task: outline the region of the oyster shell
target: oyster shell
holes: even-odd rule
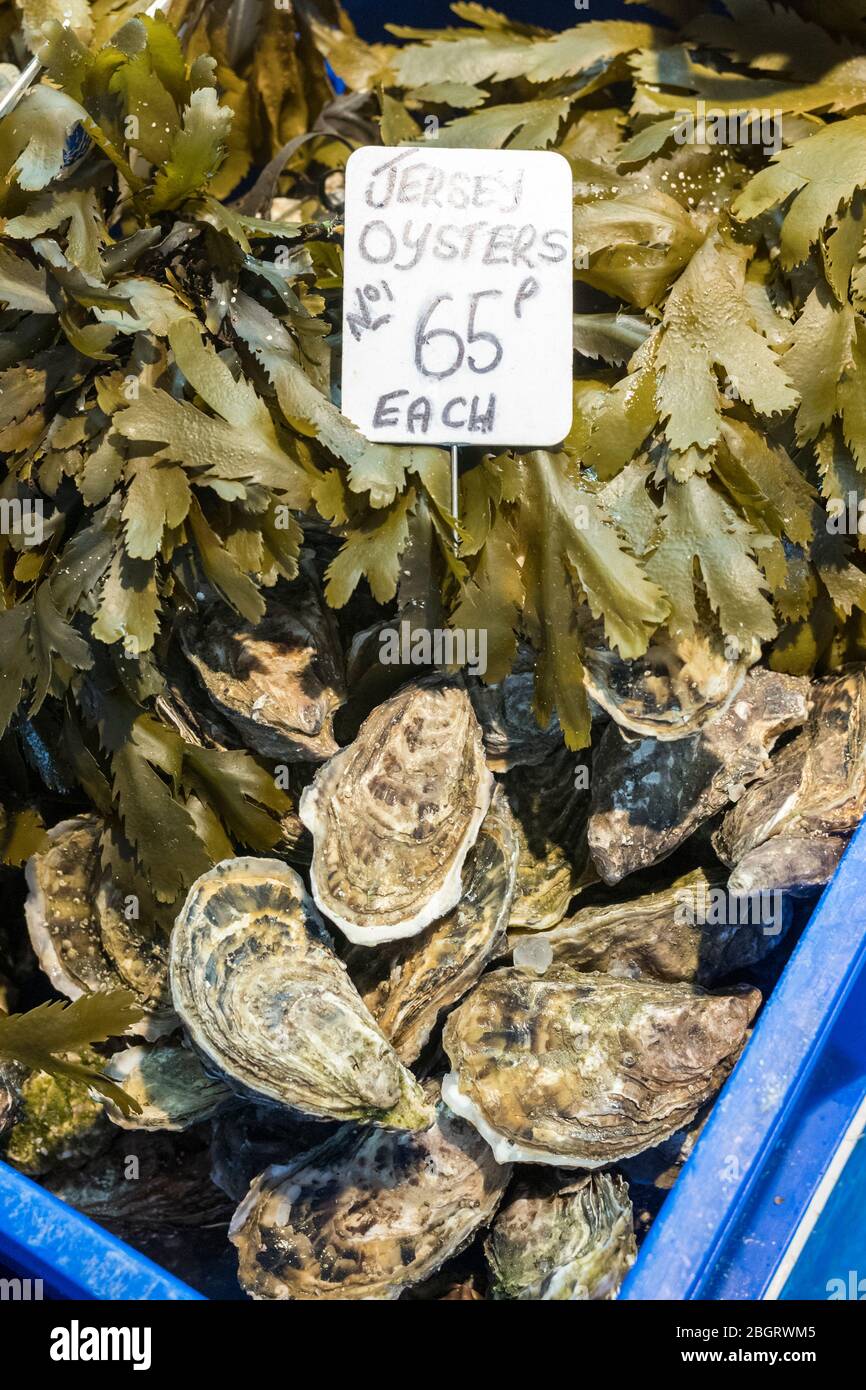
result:
[[[664,629],[656,633],[646,654],[633,660],[625,660],[605,644],[601,624],[593,624],[585,635],[584,682],[589,695],[620,726],[631,733],[662,740],[675,740],[691,735],[725,710],[739,691],[747,671],[760,657],[760,644],[754,639],[748,650],[731,660],[720,636],[710,636],[698,629],[691,635],[673,636]]]
[[[330,1140],[288,1165],[270,1167],[255,1180],[232,1220],[229,1235],[239,1252],[239,1276],[242,1287],[256,1299],[395,1299],[405,1289],[428,1277],[469,1240],[493,1215],[507,1184],[511,1169],[499,1165],[482,1139],[439,1103],[434,1122],[423,1133],[403,1135],[344,1127]]]
[[[4,1155],[6,1161],[28,1176],[41,1177],[61,1165],[78,1166],[107,1148],[111,1141],[111,1130],[104,1117],[102,1103],[91,1095],[87,1085],[66,1076],[51,1076],[42,1072],[30,1072],[20,1083],[20,1115],[8,1138]],[[99,1063],[99,1059],[91,1054],[89,1061]]]
[[[0,1060],[0,1139],[14,1126],[20,1116],[21,1105],[20,1086],[25,1074],[24,1068],[15,1063]]]
[[[521,1183],[512,1198],[498,1212],[484,1246],[492,1277],[492,1299],[553,1301],[606,1300],[615,1298],[621,1282],[637,1256],[628,1186],[618,1174],[604,1172],[581,1175],[553,1170]]]
[[[462,897],[452,912],[417,936],[375,952],[362,947],[353,947],[347,964],[371,1014],[402,1060],[408,1064],[418,1057],[441,1013],[465,994],[503,943],[514,890],[518,847],[513,821],[502,789],[497,787],[475,844],[464,865]]]
[[[605,729],[593,759],[592,800],[587,836],[595,866],[607,884],[615,884],[627,875],[666,858],[700,825],[742,794],[743,787],[769,770],[769,754],[780,735],[803,724],[809,716],[809,681],[759,668],[748,673],[738,696],[721,715],[690,736],[672,741],[654,738],[627,741],[614,723]]]
[[[562,734],[558,718],[554,715],[546,728],[540,728],[533,709],[534,687],[534,657],[529,649],[523,647],[519,650],[512,672],[497,684],[485,685],[478,681],[471,682],[469,689],[473,707],[482,729],[489,767],[496,772],[505,772],[517,765],[533,765],[541,762],[562,745]]]
[[[361,1120],[397,1128],[414,1128],[429,1124],[431,1115],[420,1088],[379,1031],[336,955],[297,873],[279,860],[241,858],[224,861],[195,881],[179,915],[171,940],[170,980],[176,1009],[203,1057],[240,1095],[293,1108],[314,1117]]]
[[[862,666],[813,683],[814,710],[806,727],[774,756],[769,775],[748,789],[725,817],[712,842],[723,861],[738,868],[734,880],[738,885],[759,880],[765,890],[789,888],[826,881],[838,860],[839,846],[833,838],[851,834],[866,810],[866,676]],[[747,857],[764,845],[765,853],[745,864]],[[812,851],[802,841],[816,841]]]
[[[455,907],[460,895],[463,863],[476,838],[490,802],[494,780],[485,763],[481,734],[465,689],[461,682],[434,680],[409,685],[379,707],[364,722],[355,741],[327,762],[301,796],[300,818],[313,834],[312,891],[319,908],[355,943],[371,945],[414,935]]]
[[[48,846],[30,857],[25,870],[29,890],[25,911],[30,941],[41,965],[55,989],[70,998],[124,987],[133,991],[148,1016],[131,1030],[150,1040],[178,1026],[172,1009],[168,983],[168,960],[165,942],[142,921],[125,916],[121,891],[100,867],[100,837],[103,823],[96,816],[80,816],[57,824],[48,833]]]
[[[698,869],[674,881],[670,886],[623,903],[608,903],[582,908],[569,919],[531,941],[550,945],[549,964],[634,979],[687,982],[709,986],[740,968],[761,960],[781,941],[792,920],[791,904],[762,896],[738,898],[725,891],[723,870],[711,875]],[[524,938],[509,936],[511,947]]]
[[[62,1168],[52,1172],[45,1183],[54,1194],[117,1234],[127,1235],[130,1231],[204,1226],[227,1221],[232,1207],[226,1196],[211,1183],[209,1172],[210,1161],[207,1135],[202,1128],[178,1135],[165,1132],[124,1132],[109,1126],[113,1138],[109,1148],[76,1169]]]
[[[171,1040],[155,1044],[129,1047],[114,1054],[104,1069],[104,1074],[115,1082],[142,1107],[139,1114],[124,1114],[114,1102],[106,1101],[106,1113],[113,1122],[125,1130],[158,1129],[181,1131],[212,1116],[234,1094],[223,1083],[208,1076],[195,1052],[180,1042]]]
[[[573,897],[585,887],[597,881],[597,874],[590,859],[586,839],[586,824],[590,801],[588,766],[583,758],[563,748],[535,766],[518,767],[504,777],[503,782],[517,827],[519,846],[516,886],[510,920],[511,926],[539,930],[554,926],[565,914]]]
[[[746,898],[762,894],[807,893],[829,882],[836,870],[848,843],[846,836],[816,836],[810,837],[782,835],[771,839],[745,854],[730,875],[728,886],[730,893]]]
[[[215,707],[234,725],[248,747],[268,758],[322,761],[338,750],[333,734],[333,715],[346,698],[339,641],[334,620],[313,586],[304,582],[266,597],[266,612],[257,625],[250,624],[224,606],[214,607],[204,620],[183,625],[180,642]]]
[[[442,1041],[453,1068],[443,1082],[443,1098],[453,1111],[471,1121],[487,1139],[499,1161],[541,1162],[566,1167],[596,1168],[651,1147],[687,1123],[722,1083],[739,1055],[761,995],[751,988],[710,995],[697,986],[621,979],[553,966],[542,979],[509,967],[488,974],[447,1020]]]

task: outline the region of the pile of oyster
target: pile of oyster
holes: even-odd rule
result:
[[[55,989],[71,998],[125,983],[146,1010],[139,1036],[112,1057],[108,1072],[142,1107],[131,1117],[71,1084],[40,1076],[0,1075],[0,1119],[7,1159],[167,1262],[174,1244],[189,1256],[178,1268],[203,1283],[232,1255],[242,1291],[256,1299],[613,1299],[647,1228],[748,1039],[774,956],[792,921],[791,899],[826,883],[866,804],[866,676],[860,668],[811,682],[756,665],[757,652],[732,660],[703,637],[663,637],[640,662],[624,662],[589,633],[585,678],[593,709],[592,748],[571,753],[555,722],[541,730],[531,714],[532,662],[491,688],[456,671],[402,672],[371,710],[351,705],[337,627],[306,580],[274,595],[258,628],[218,610],[179,633],[186,695],[168,697],[179,720],[196,705],[202,737],[290,764],[301,796],[280,854],[224,859],[194,882],[167,942],[124,918],[98,854],[98,818],[63,820],[28,866],[27,922],[33,949]],[[350,659],[375,661],[375,644],[356,632]]]

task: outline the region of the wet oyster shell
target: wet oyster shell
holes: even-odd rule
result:
[[[502,789],[497,787],[476,842],[464,865],[462,898],[450,914],[412,939],[372,952],[364,947],[353,947],[348,960],[350,972],[371,1014],[402,1060],[408,1064],[418,1058],[441,1013],[460,999],[479,977],[487,964],[503,944],[515,885],[518,844],[514,824]]]
[[[554,1170],[520,1183],[514,1195],[498,1212],[484,1246],[492,1277],[490,1296],[495,1300],[596,1301],[613,1299],[636,1256],[631,1203],[626,1183],[616,1173],[602,1172],[582,1175]]]
[[[549,964],[634,979],[640,978],[711,985],[741,968],[763,959],[782,939],[793,917],[790,903],[765,896],[735,898],[726,889],[724,871],[708,874],[699,869],[683,876],[664,889],[623,902],[588,906],[531,942],[550,945]],[[512,949],[521,938],[510,935]]]
[[[25,1074],[25,1069],[13,1062],[0,1060],[0,1138],[10,1130],[19,1118],[21,1105],[20,1086]]]
[[[672,741],[655,738],[626,740],[614,723],[604,731],[593,759],[592,800],[587,836],[594,863],[605,882],[613,885],[630,873],[658,862],[670,855],[697,827],[740,796],[745,786],[768,771],[770,750],[782,734],[805,723],[810,712],[808,680],[757,668],[749,673],[737,697],[722,714],[693,735]]]
[[[205,619],[186,623],[180,632],[182,646],[215,707],[234,725],[248,747],[268,758],[320,761],[335,753],[338,746],[333,735],[333,714],[346,701],[339,640],[334,620],[312,585],[301,580],[297,585],[267,596],[265,614],[255,626],[223,606],[213,608]]]
[[[519,851],[516,886],[510,920],[510,926],[542,931],[562,920],[573,897],[585,887],[597,881],[598,876],[590,859],[586,838],[586,825],[590,802],[588,765],[584,759],[563,748],[535,766],[520,766],[502,779],[517,828]]]
[[[753,882],[760,876],[763,889],[787,888],[827,881],[819,875],[833,873],[839,846],[832,839],[854,831],[866,809],[866,673],[859,667],[813,683],[813,713],[804,730],[774,755],[769,775],[748,789],[726,816],[712,842],[721,859],[735,867],[763,845],[767,852],[737,872],[736,883]],[[818,843],[811,854],[801,842],[815,839]],[[784,842],[799,841],[794,847]]]
[[[738,1056],[761,997],[751,988],[711,995],[696,986],[621,979],[599,974],[583,974],[559,965],[540,978],[511,967],[489,973],[447,1020],[442,1041],[453,1068],[443,1082],[443,1098],[453,1111],[469,1120],[486,1137],[499,1161],[542,1162],[564,1167],[595,1168],[643,1151],[683,1126],[721,1085]]]
[[[208,1136],[202,1127],[183,1134],[160,1132],[125,1132],[109,1127],[113,1140],[109,1148],[74,1170],[67,1167],[52,1171],[45,1184],[59,1197],[114,1232],[126,1236],[130,1231],[205,1226],[228,1221],[232,1203],[210,1181]]]
[[[301,796],[300,817],[315,839],[310,876],[314,898],[325,915],[354,943],[371,945],[415,935],[454,907],[460,897],[462,866],[488,810],[494,781],[486,766],[480,730],[462,682],[433,680],[410,685],[375,710],[364,722],[355,741],[327,762]]]
[[[48,833],[48,846],[30,857],[25,870],[29,890],[25,911],[30,941],[41,965],[55,989],[71,999],[124,987],[133,991],[148,1016],[130,1030],[150,1040],[178,1026],[169,994],[167,949],[163,939],[139,920],[125,917],[121,892],[100,867],[100,837],[103,823],[96,816],[81,816],[58,823]]]
[[[601,626],[594,623],[585,636],[584,681],[588,694],[624,729],[632,734],[663,740],[674,740],[690,736],[726,709],[740,689],[747,671],[760,657],[760,645],[755,639],[746,651],[732,659],[726,654],[724,641],[697,628],[693,634],[674,637],[663,629],[656,633],[645,655],[626,661],[605,644]]]
[[[213,1116],[220,1107],[234,1097],[232,1091],[220,1081],[207,1075],[195,1051],[178,1041],[172,1040],[149,1045],[137,1045],[115,1053],[103,1070],[105,1075],[116,1083],[142,1107],[139,1114],[126,1114],[112,1101],[106,1101],[106,1113],[115,1124],[128,1130],[149,1129],[182,1131]]]
[[[773,894],[806,894],[826,884],[833,876],[849,841],[846,836],[799,836],[779,835],[743,855],[730,875],[728,886],[730,892],[743,897]]]
[[[107,1148],[111,1141],[111,1130],[104,1117],[101,1100],[92,1096],[86,1084],[66,1076],[51,1076],[42,1072],[30,1072],[21,1080],[19,1088],[20,1106],[16,1124],[7,1138],[4,1159],[30,1177],[40,1177],[63,1165],[76,1167]],[[91,1053],[86,1059],[92,1064],[100,1065],[100,1059]]]
[[[511,1169],[499,1165],[478,1134],[439,1103],[434,1123],[421,1133],[404,1135],[344,1127],[329,1141],[290,1164],[271,1167],[255,1180],[232,1220],[229,1235],[238,1249],[240,1285],[256,1299],[393,1300],[405,1289],[428,1277],[456,1252],[491,1218],[507,1185]]]
[[[472,681],[469,688],[473,706],[482,729],[489,767],[496,772],[505,772],[518,765],[533,765],[541,762],[562,745],[562,734],[558,718],[554,715],[546,728],[540,727],[533,711],[534,685],[534,656],[526,647],[519,649],[512,672],[499,683],[486,685],[479,681]]]
[[[175,1007],[206,1063],[242,1096],[291,1108],[315,1117],[358,1120],[398,1128],[418,1128],[430,1122],[430,1110],[419,1087],[379,1031],[335,953],[297,873],[279,860],[241,858],[224,861],[194,882],[172,933],[170,971]]]

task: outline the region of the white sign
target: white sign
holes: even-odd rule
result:
[[[356,150],[348,161],[346,175],[342,409],[369,441],[444,444],[554,446],[569,432],[572,416],[572,181],[569,163],[558,153],[369,146]]]

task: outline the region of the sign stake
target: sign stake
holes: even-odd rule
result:
[[[454,520],[453,540],[455,555],[459,555],[459,532],[457,524],[459,519],[459,458],[458,445],[452,444],[450,449],[451,461],[451,513]]]

